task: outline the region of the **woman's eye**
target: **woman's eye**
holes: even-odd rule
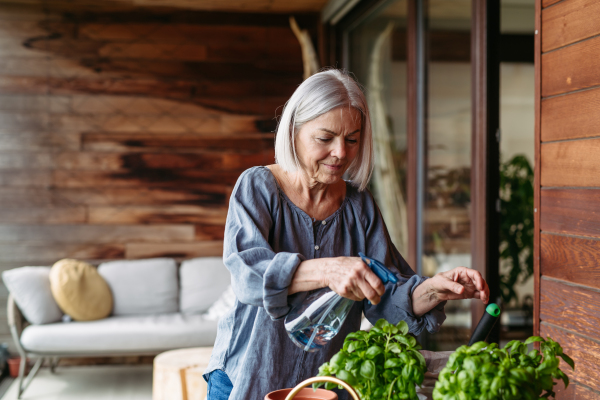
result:
[[[327,143],[331,141],[331,138],[319,138],[317,139],[323,143]]]
[[[348,143],[354,144],[358,143],[358,140],[354,139],[346,139]]]

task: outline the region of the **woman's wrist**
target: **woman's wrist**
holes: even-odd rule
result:
[[[424,315],[443,301],[439,297],[434,285],[432,279],[426,279],[414,289],[411,298],[412,302],[413,314],[418,317]]]
[[[300,263],[292,279],[292,281],[288,289],[288,294],[290,294],[318,289],[329,286],[328,277],[327,273],[329,264],[331,260],[330,258],[321,258],[319,259],[307,260]]]

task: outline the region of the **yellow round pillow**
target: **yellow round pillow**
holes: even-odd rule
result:
[[[80,321],[87,321],[105,318],[111,313],[113,305],[112,292],[103,277],[98,273],[96,268],[85,262],[72,259],[62,259],[54,264],[50,272],[51,293],[61,310],[75,320]]]

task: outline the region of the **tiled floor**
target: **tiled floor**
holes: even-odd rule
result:
[[[130,400],[152,400],[152,365],[128,366],[118,366],[110,365],[105,366],[59,367],[53,376],[47,368],[42,369],[22,396],[22,400]],[[8,390],[1,400],[15,400],[17,392],[16,380]]]

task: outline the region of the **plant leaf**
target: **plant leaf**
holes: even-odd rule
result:
[[[374,362],[370,360],[367,360],[362,363],[360,370],[360,375],[368,379],[374,380],[375,376],[376,368]]]
[[[574,365],[574,361],[567,355],[563,353],[559,356],[574,370],[575,369]]]
[[[542,337],[538,336],[532,336],[530,337],[523,343],[527,345],[536,342],[545,342],[545,341]]]

